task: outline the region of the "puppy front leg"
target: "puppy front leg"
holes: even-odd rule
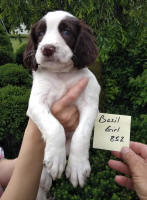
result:
[[[63,126],[51,115],[50,117],[51,127],[52,127],[51,130],[54,134],[51,136],[49,136],[46,143],[45,152],[44,162],[47,168],[47,170],[51,175],[54,180],[57,178],[60,178],[65,167],[66,161],[66,156],[65,139],[65,135]],[[55,124],[56,122],[56,126]]]
[[[59,122],[51,113],[48,107],[48,105],[41,102],[40,99],[35,99],[32,97],[30,97],[29,106],[27,113],[27,114],[36,124],[40,130],[43,138],[46,143],[45,152],[44,162],[46,166],[47,170],[51,175],[54,180],[56,177],[60,177],[65,167],[66,161],[65,139],[65,135],[63,126],[59,123]]]
[[[66,174],[67,178],[71,178],[69,179],[75,188],[78,184],[82,187],[84,184],[86,179],[90,174],[91,169],[89,161],[89,153],[90,139],[94,123],[95,119],[97,115],[98,110],[97,106],[93,106],[89,107],[87,104],[86,109],[85,108],[80,111],[80,120],[79,125],[73,135],[71,143],[70,153],[66,170]]]

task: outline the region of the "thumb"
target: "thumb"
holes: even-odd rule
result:
[[[127,147],[123,147],[121,151],[121,156],[124,161],[125,161],[129,168],[132,174],[132,176],[135,175],[135,176],[139,176],[140,172],[140,166],[143,160],[142,158],[129,148]]]

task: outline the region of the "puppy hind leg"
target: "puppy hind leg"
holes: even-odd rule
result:
[[[50,175],[47,171],[46,167],[44,165],[41,176],[39,190],[38,189],[37,199],[35,200],[48,200],[47,195],[49,191],[52,184],[52,179]]]
[[[66,155],[67,157],[70,153],[71,142],[71,138],[67,138],[66,141]]]
[[[47,192],[42,189],[44,188],[39,187],[39,188],[36,200],[48,200],[47,196]]]

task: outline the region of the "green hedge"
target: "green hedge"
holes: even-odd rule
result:
[[[32,83],[32,78],[29,74],[27,70],[23,68],[23,67],[16,64],[10,63],[11,64],[7,64],[0,66],[0,87],[3,87],[8,85],[9,84],[16,86],[24,86],[28,88],[30,88]]]
[[[13,158],[18,155],[19,150],[22,139],[26,125],[27,121],[26,113],[28,102],[30,91],[30,89],[26,89],[25,87],[20,87],[9,85],[8,86],[1,88],[0,89],[0,139],[0,143],[3,148],[4,148],[5,152],[7,158]]]
[[[0,120],[0,146],[4,147],[5,153],[7,158],[13,158],[17,156],[18,154],[22,139],[27,122],[26,112],[28,104],[29,97],[31,85],[32,85],[32,78],[26,69],[25,69],[20,65],[19,65],[11,63],[0,66]]]
[[[23,54],[25,50],[27,43],[23,43],[16,51],[15,56],[16,63],[20,65],[20,64],[23,65]]]
[[[9,37],[12,38],[21,40],[22,39],[27,39],[28,38],[28,34],[18,34],[20,35],[16,34],[10,34]]]
[[[5,64],[9,62],[13,62],[14,61],[14,57],[12,45],[10,41],[10,38],[9,37],[5,32],[0,22],[0,65],[1,65]]]

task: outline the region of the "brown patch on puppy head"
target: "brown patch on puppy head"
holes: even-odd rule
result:
[[[39,42],[41,42],[42,39],[46,31],[46,25],[45,20],[41,20],[39,21],[33,25],[32,24],[31,31],[29,36],[29,40],[24,53],[23,58],[24,66],[36,71],[38,68],[38,64],[36,62],[35,56],[36,52]]]
[[[80,27],[78,23],[78,19],[74,17],[67,17],[61,21],[59,25],[58,29],[61,35],[65,41],[68,46],[69,46],[72,51],[74,51],[74,48],[77,40],[78,34],[79,36]]]
[[[83,68],[83,67],[92,65],[95,61],[98,55],[98,47],[97,49],[95,38],[94,38],[92,29],[82,21],[79,21],[80,29],[80,30],[75,46],[74,51],[74,55],[73,60],[75,59],[76,64],[79,69]]]
[[[95,39],[93,35],[92,29],[82,21],[78,19],[75,17],[68,17],[61,21],[61,22],[59,25],[59,31],[61,35],[69,47],[70,47],[74,54],[72,59],[74,63],[75,67],[79,68],[80,69],[84,67],[89,66],[95,61],[97,56],[98,56],[98,48],[96,47],[96,43]]]

